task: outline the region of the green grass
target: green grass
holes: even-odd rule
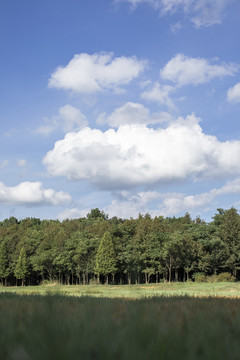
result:
[[[201,297],[206,296],[229,297],[240,297],[240,283],[196,283],[190,282],[182,283],[167,283],[143,285],[104,285],[69,285],[71,286],[64,285],[52,284],[41,286],[13,287],[0,287],[0,294],[7,291],[8,292],[20,294],[38,294],[42,295],[51,294],[58,294],[76,296],[87,296],[100,297],[134,299],[156,296],[182,296],[184,295]]]
[[[74,297],[55,295],[40,296],[36,295],[25,295],[19,296],[13,293],[1,293],[0,298],[0,347],[1,359],[8,360],[50,360],[54,359],[61,360],[76,359],[93,360],[157,360],[161,359],[174,360],[226,360],[240,360],[240,303],[239,299],[221,298],[157,297],[134,300],[85,297]]]
[[[87,360],[187,360],[240,360],[240,283],[234,283],[168,283],[164,284],[109,286],[94,285],[88,286],[67,286],[53,285],[34,287],[9,287],[0,289],[0,358],[6,360],[76,360],[80,359]]]

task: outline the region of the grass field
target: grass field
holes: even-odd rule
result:
[[[118,286],[53,286],[17,288],[2,288],[0,294],[0,358],[5,360],[56,360],[80,359],[87,360],[153,360],[157,359],[178,360],[226,360],[240,360],[240,299],[232,297],[239,296],[240,287],[238,283],[198,284],[178,284],[174,284]],[[187,293],[194,296],[186,296]]]
[[[196,283],[192,282],[180,283],[168,283],[141,285],[93,285],[58,285],[56,282],[48,285],[40,286],[14,287],[0,287],[0,294],[3,292],[8,292],[20,294],[32,294],[36,295],[57,294],[77,296],[88,296],[101,297],[133,299],[156,296],[184,296],[184,295],[201,297],[206,296],[229,297],[240,297],[240,283],[226,283],[222,282],[216,283]]]

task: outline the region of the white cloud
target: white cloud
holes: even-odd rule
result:
[[[53,132],[59,130],[65,132],[72,131],[76,131],[86,127],[88,123],[85,115],[78,109],[70,105],[65,105],[59,109],[58,115],[54,116],[49,119],[44,117],[44,124],[40,125],[34,132],[40,134],[44,136],[48,136]]]
[[[228,90],[227,95],[227,100],[230,102],[236,103],[240,102],[240,83],[237,83],[237,84],[233,86],[233,87]]]
[[[152,213],[158,210],[156,210],[150,211],[148,207],[152,200],[157,200],[161,201],[162,197],[160,193],[154,191],[142,192],[132,195],[125,191],[120,192],[122,193],[117,193],[112,201],[104,210],[111,217],[116,216],[120,218],[129,218],[131,217],[136,218],[140,214]],[[159,210],[157,215],[161,215],[159,212]]]
[[[67,203],[71,200],[71,196],[69,194],[62,191],[58,192],[52,189],[47,189],[43,188],[42,182],[23,182],[16,186],[12,187],[7,187],[4,183],[0,182],[0,203],[11,205],[23,205],[27,206],[44,205],[58,205]]]
[[[227,182],[225,185],[218,189],[215,188],[207,192],[195,195],[185,195],[180,193],[170,194],[165,194],[163,197],[163,201],[161,205],[161,211],[163,215],[168,216],[174,215],[188,211],[190,212],[194,210],[203,208],[203,207],[211,205],[216,198],[222,195],[235,194],[240,194],[240,178]]]
[[[50,175],[55,176],[64,176],[69,179],[82,180],[88,180],[99,188],[106,189],[125,189],[142,185],[149,186],[153,184],[163,184],[175,181],[190,179],[199,180],[206,178],[227,178],[233,175],[240,175],[239,159],[240,153],[240,141],[221,142],[214,136],[204,134],[195,115],[190,115],[185,120],[181,118],[171,123],[165,128],[151,129],[143,125],[130,125],[120,126],[115,132],[112,128],[104,132],[99,130],[87,128],[75,133],[68,133],[65,138],[55,143],[54,149],[48,152],[43,161]]]
[[[119,57],[113,58],[113,53],[102,53],[90,55],[85,53],[75,55],[71,61],[64,67],[59,67],[51,76],[49,83],[50,87],[60,88],[73,91],[73,92],[78,93],[89,94],[94,93],[108,89],[112,89],[117,92],[121,86],[128,84],[142,72],[147,65],[146,61],[139,60],[135,57]]]
[[[63,128],[64,132],[78,130],[87,126],[87,121],[86,116],[82,114],[80,110],[70,105],[62,106],[59,110],[59,114],[61,118],[63,121]]]
[[[235,179],[235,180],[227,182],[225,185],[218,189],[214,188],[208,192],[194,195],[188,195],[181,193],[161,193],[154,191],[139,192],[133,195],[128,192],[124,191],[117,193],[111,203],[105,209],[107,213],[109,213],[110,217],[117,216],[123,218],[137,217],[139,213],[145,214],[148,213],[154,216],[174,216],[188,212],[200,211],[205,208],[213,205],[214,200],[221,195],[236,194],[240,194],[240,178]]]
[[[196,85],[201,84],[208,82],[212,79],[217,77],[232,76],[238,71],[238,66],[231,64],[211,65],[208,60],[201,58],[194,58],[188,57],[182,54],[178,54],[172,58],[160,72],[161,79],[168,80],[174,82],[178,86],[182,86],[190,84]]]
[[[56,120],[52,119],[44,118],[43,120],[44,122],[45,123],[37,127],[34,131],[34,133],[36,133],[46,137],[47,136],[48,136],[58,128]]]
[[[216,24],[220,24],[224,15],[228,6],[235,1],[233,0],[173,0],[116,0],[116,2],[129,2],[134,9],[140,4],[145,3],[151,5],[155,9],[159,11],[161,15],[169,14],[173,14],[177,12],[183,12],[197,28],[204,26],[210,26]]]
[[[108,123],[112,127],[117,128],[123,125],[140,124],[145,125],[150,124],[154,124],[166,122],[173,121],[173,117],[169,113],[163,112],[151,114],[148,108],[144,107],[142,104],[138,103],[129,102],[114,110],[110,116],[106,117],[106,113],[100,114],[100,115],[97,121],[99,124]]]
[[[68,219],[75,219],[79,218],[86,217],[86,214],[89,213],[90,209],[81,210],[77,208],[73,208],[71,209],[67,209],[62,212],[58,214],[57,218],[61,221]]]
[[[180,29],[182,29],[183,26],[182,25],[180,22],[178,22],[172,25],[171,26],[171,31],[176,34]]]
[[[0,169],[3,169],[9,165],[9,161],[7,160],[5,160],[1,162],[0,165]]]
[[[155,83],[152,89],[148,90],[147,90],[141,94],[141,98],[145,100],[155,101],[156,102],[160,105],[166,105],[170,108],[174,108],[174,105],[172,101],[169,96],[169,94],[175,90],[172,86],[166,85],[162,86],[158,83]]]
[[[17,162],[19,167],[23,167],[26,166],[27,163],[25,159],[18,159]]]

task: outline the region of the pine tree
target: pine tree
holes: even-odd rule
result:
[[[116,263],[116,256],[113,243],[112,238],[109,232],[105,232],[101,240],[97,251],[96,258],[96,265],[95,270],[98,276],[103,274],[106,278],[106,281],[107,285],[109,281],[109,275],[112,274],[113,278],[113,282],[114,280],[114,273],[115,275],[117,268]]]

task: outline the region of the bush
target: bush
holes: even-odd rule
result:
[[[229,273],[227,272],[222,273],[218,274],[217,279],[218,282],[233,282],[235,281],[235,277]]]
[[[212,276],[208,276],[207,279],[208,282],[215,283],[219,281],[218,279],[218,275],[210,275]]]
[[[206,275],[205,275],[202,273],[195,273],[194,275],[193,273],[193,278],[195,282],[207,282],[207,278]]]
[[[38,285],[49,286],[54,286],[59,285],[59,282],[56,280],[52,280],[52,281],[45,279]]]

